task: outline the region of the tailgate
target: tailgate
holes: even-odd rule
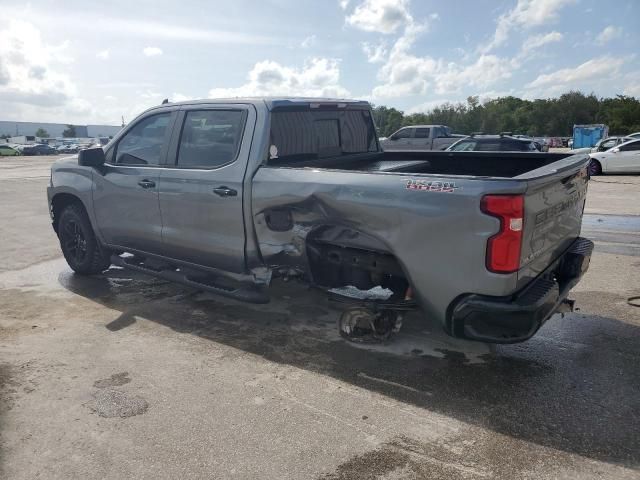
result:
[[[524,204],[524,220],[520,270],[518,274],[518,287],[523,286],[537,276],[557,258],[568,249],[580,233],[588,179],[587,169],[588,157],[575,155],[526,174],[528,184]]]

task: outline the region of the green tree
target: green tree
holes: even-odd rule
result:
[[[76,137],[76,128],[74,125],[68,124],[62,134],[63,137],[67,138],[71,138]]]
[[[373,112],[374,120],[378,129],[378,134],[381,136],[389,136],[403,125],[403,112],[399,111],[394,108],[385,107],[384,105],[379,107],[374,107]]]
[[[598,98],[593,94],[587,94],[577,91],[570,91],[557,98],[529,100],[508,96],[488,100],[482,103],[477,96],[468,97],[466,103],[445,103],[436,106],[426,112],[407,115],[393,108],[378,106],[374,108],[374,116],[380,135],[388,136],[402,126],[420,124],[446,124],[456,133],[468,134],[474,132],[497,133],[509,130],[515,134],[525,134],[537,136],[571,136],[574,124],[604,123],[608,125],[611,134],[625,134],[640,131],[640,100],[629,96],[619,95],[614,98]]]
[[[36,132],[35,131],[35,136],[41,138],[49,138],[49,134],[46,130],[42,128],[38,128]]]

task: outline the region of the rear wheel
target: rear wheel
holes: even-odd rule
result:
[[[600,163],[596,160],[592,159],[589,164],[588,167],[589,174],[590,176],[594,176],[602,174],[602,168]]]
[[[71,204],[64,208],[60,216],[58,226],[58,234],[63,254],[68,264],[76,273],[86,275],[100,273],[110,266],[110,252],[101,246],[93,231],[86,210],[79,204]]]

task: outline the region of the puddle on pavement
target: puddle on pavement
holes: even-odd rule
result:
[[[627,232],[636,232],[640,233],[640,216],[626,215],[613,215],[591,214],[583,214],[583,228],[589,229],[604,230]]]

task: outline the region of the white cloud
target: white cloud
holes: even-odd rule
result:
[[[150,100],[154,100],[159,99],[162,97],[162,93],[153,91],[154,90],[148,89],[146,90],[137,92],[137,95],[141,98]]]
[[[387,60],[378,73],[378,78],[382,83],[374,88],[372,94],[373,99],[400,97],[414,95],[423,95],[429,92],[440,94],[459,92],[465,87],[487,88],[502,80],[509,78],[512,73],[512,67],[509,61],[493,55],[480,55],[473,63],[465,65],[440,58],[436,59],[430,56],[416,56],[410,52],[419,35],[425,30],[427,26],[411,23],[406,27],[403,35],[396,41],[388,55]]]
[[[192,96],[179,93],[173,93],[173,95],[168,99],[172,102],[181,102],[185,101],[194,100],[195,97]]]
[[[527,38],[523,43],[521,48],[521,52],[528,53],[533,51],[549,43],[558,42],[563,39],[563,35],[557,31],[553,31],[545,34],[534,35]]]
[[[623,86],[622,91],[624,95],[632,96],[640,99],[640,70],[636,70],[624,74],[621,81]]]
[[[391,34],[413,22],[413,20],[408,10],[408,0],[365,0],[356,6],[352,13],[346,17],[346,23],[361,30],[386,34]]]
[[[231,27],[224,28],[228,23],[210,26],[206,28],[199,28],[193,24],[187,25],[181,25],[173,21],[160,22],[148,19],[145,15],[136,15],[137,11],[128,16],[112,16],[104,13],[103,9],[99,9],[100,21],[96,21],[96,14],[92,12],[87,13],[75,10],[71,13],[62,9],[40,9],[36,10],[27,8],[23,11],[29,14],[36,15],[39,21],[54,24],[60,29],[71,28],[76,32],[83,31],[93,35],[106,34],[112,35],[116,38],[145,38],[154,43],[164,39],[176,41],[188,41],[224,45],[285,45],[288,41],[284,36],[266,35]]]
[[[110,50],[108,49],[106,49],[101,51],[96,54],[96,57],[102,60],[106,60],[109,59],[110,55]]]
[[[375,45],[367,42],[363,42],[362,47],[363,51],[367,57],[367,61],[370,63],[379,63],[385,61],[388,51],[387,47],[385,42],[381,42]]]
[[[610,78],[617,74],[620,68],[625,62],[626,58],[597,57],[574,67],[561,69],[549,74],[540,75],[525,87],[530,88],[547,87],[552,86],[556,89],[565,89],[571,87],[577,87],[580,83],[600,78]]]
[[[159,56],[163,54],[163,50],[157,47],[145,47],[143,50],[143,54],[148,57],[150,57]]]
[[[623,92],[625,95],[632,96],[638,98],[640,98],[640,79],[639,77],[638,81],[629,84],[625,86]]]
[[[610,41],[621,37],[623,28],[609,25],[600,32],[596,38],[596,44],[600,45],[604,45]]]
[[[452,104],[457,103],[446,99],[445,99],[438,100],[433,100],[421,103],[410,108],[406,112],[407,114],[426,113],[431,111],[435,108],[440,106],[444,104]]]
[[[41,33],[32,23],[18,20],[9,20],[4,29],[0,30],[0,111],[9,112],[15,117],[24,117],[25,112],[32,114],[40,110],[63,111],[75,114],[86,112],[89,104],[78,97],[77,87],[62,66],[74,61],[67,53],[68,42],[53,46],[43,40]]]
[[[339,3],[340,7],[344,10],[346,10],[350,2],[350,0],[340,0]]]
[[[516,6],[506,13],[499,16],[493,38],[485,45],[480,48],[480,51],[486,53],[505,43],[513,29],[525,29],[544,25],[554,20],[557,16],[559,11],[565,6],[576,2],[576,0],[518,0]]]
[[[349,91],[340,85],[340,76],[339,61],[334,59],[320,58],[314,58],[306,62],[301,68],[285,66],[273,61],[265,60],[257,63],[249,73],[247,82],[240,87],[224,88],[214,88],[209,91],[209,97],[214,98],[249,96],[275,96],[279,95],[298,96],[349,97]]]
[[[302,41],[300,46],[303,48],[309,48],[315,45],[317,41],[317,38],[315,34],[311,34],[313,35],[308,36]]]
[[[554,31],[548,33],[530,36],[523,41],[519,53],[511,59],[511,64],[514,69],[519,69],[524,60],[532,58],[541,54],[542,52],[542,47],[550,43],[560,42],[564,38],[561,33]],[[539,71],[543,71],[550,66],[548,65],[541,68]]]
[[[100,104],[95,105],[84,98],[67,70],[73,59],[68,52],[69,42],[64,42],[58,45],[52,45],[48,39],[43,37],[39,29],[29,22],[14,20],[10,20],[4,24],[0,30],[0,110],[6,120],[73,123],[94,123],[119,124],[122,114],[129,119],[152,105],[159,103],[157,99],[135,97],[141,100],[124,104],[111,95],[111,90],[92,97]]]

